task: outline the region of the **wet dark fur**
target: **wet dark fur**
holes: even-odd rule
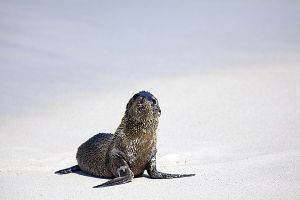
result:
[[[95,176],[113,178],[114,179],[95,187],[101,187],[115,185],[130,182],[134,177],[142,175],[145,169],[151,178],[177,178],[191,176],[195,174],[169,174],[158,172],[156,168],[156,131],[158,124],[158,119],[161,113],[161,111],[157,100],[150,92],[143,91],[134,95],[127,104],[126,111],[121,123],[114,134],[101,133],[94,136],[80,146],[76,155],[78,166],[73,166],[73,167],[57,171],[58,174],[64,174],[76,171],[82,170]]]

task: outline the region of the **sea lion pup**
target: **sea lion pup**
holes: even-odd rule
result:
[[[133,178],[142,175],[146,169],[151,179],[167,179],[193,176],[196,174],[168,174],[157,171],[156,166],[156,146],[157,140],[156,131],[158,124],[158,119],[161,113],[161,111],[157,100],[150,92],[142,91],[133,96],[129,101],[127,105],[124,117],[122,119],[121,123],[114,134],[99,133],[88,140],[79,147],[76,157],[78,164],[72,167],[60,170],[54,173],[61,174],[66,174],[81,170],[95,176],[109,178],[113,178],[113,179],[94,187],[103,187],[123,184],[132,181]]]

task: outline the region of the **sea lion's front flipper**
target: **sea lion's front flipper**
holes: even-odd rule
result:
[[[157,179],[165,179],[180,178],[186,177],[195,176],[195,174],[173,174],[163,173],[158,171],[154,171],[156,172],[150,173],[148,172],[150,176],[150,178]]]
[[[93,187],[95,188],[111,186],[122,184],[126,183],[131,182],[134,176],[133,172],[130,169],[121,152],[117,151],[113,151],[111,155],[110,154],[110,159],[108,163],[111,169],[111,172],[117,177],[113,179],[102,184]]]
[[[151,160],[148,166],[147,167],[147,171],[150,177],[150,178],[157,179],[163,179],[180,178],[194,176],[196,175],[194,174],[171,174],[159,172],[156,168],[156,156],[154,156]]]

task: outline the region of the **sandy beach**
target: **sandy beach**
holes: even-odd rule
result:
[[[183,3],[176,1],[135,1],[110,3],[106,1],[60,1],[38,2],[31,0],[0,2],[0,195],[0,199],[209,199],[300,199],[300,52],[299,3],[292,1],[255,1],[247,3],[243,1],[210,1],[187,1]],[[175,173],[196,173],[195,177],[167,180],[149,180],[146,171],[144,177],[136,178],[130,183],[108,188],[92,188],[108,180],[89,176],[83,173],[58,176],[54,171],[77,164],[75,157],[78,146],[92,136],[100,132],[114,133],[122,118],[129,98],[135,93],[146,89],[157,97],[162,111],[158,132],[158,167],[160,171]]]

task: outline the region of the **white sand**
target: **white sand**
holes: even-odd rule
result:
[[[83,1],[51,1],[44,3],[31,1],[0,2],[0,178],[0,199],[223,199],[300,199],[300,56],[299,2],[259,1],[250,3],[236,2],[211,2],[191,1],[183,4],[179,2],[121,3],[110,4],[93,2],[89,4]],[[97,189],[91,188],[107,180],[76,174],[59,176],[52,173],[56,170],[76,164],[75,155],[78,146],[87,139],[98,132],[114,132],[120,121],[129,98],[136,92],[143,89],[151,91],[159,100],[162,111],[158,133],[158,166],[161,171],[176,173],[196,173],[196,177],[168,180],[154,180],[144,177],[134,179],[132,183],[114,187]]]

